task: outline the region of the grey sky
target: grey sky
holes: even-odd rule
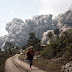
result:
[[[10,22],[13,18],[21,18],[23,20],[28,19],[36,15],[45,14],[50,14],[50,13],[54,15],[55,16],[59,14],[60,13],[62,13],[66,11],[67,9],[68,11],[68,9],[72,3],[72,0],[0,0],[0,36],[2,36],[8,33],[5,31],[5,27],[6,23]]]

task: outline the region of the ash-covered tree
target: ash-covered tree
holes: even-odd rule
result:
[[[51,39],[53,35],[52,32],[49,32],[48,35],[49,38]]]
[[[23,47],[22,45],[22,50],[26,49],[27,47],[25,44]]]
[[[30,34],[29,32],[29,38],[27,42],[27,46],[33,46],[35,50],[40,50],[41,49],[40,46],[40,42],[39,38],[36,37],[35,33],[31,32]]]
[[[59,33],[59,29],[55,29],[54,32],[55,36],[56,34],[58,38]]]
[[[1,49],[0,47],[0,51],[1,53]]]

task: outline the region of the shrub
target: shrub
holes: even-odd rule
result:
[[[47,45],[43,50],[41,54],[42,54],[43,57],[49,59],[53,58],[54,54],[54,52],[50,45]]]

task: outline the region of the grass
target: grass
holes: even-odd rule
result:
[[[4,72],[5,61],[6,59],[0,57],[0,72]]]
[[[61,68],[62,64],[63,63],[59,62],[55,61],[57,62],[45,59],[40,59],[38,60],[33,60],[33,65],[38,67],[39,68],[44,70],[48,72],[61,72]],[[25,61],[28,63],[29,62],[25,60],[26,56],[24,55],[20,55],[19,58],[20,60]]]
[[[4,54],[0,54],[0,72],[4,72],[4,69],[6,57]]]
[[[10,57],[11,56],[13,56],[4,52],[0,52],[0,72],[4,72],[5,70],[5,63],[6,59]]]
[[[37,60],[33,60],[33,65],[39,68],[48,72],[61,72],[61,67],[63,64],[63,62],[62,61],[58,62],[60,61],[55,61],[41,58],[40,60],[40,58]],[[28,63],[30,63],[24,59],[26,59],[26,55],[25,54],[28,49],[26,49],[24,53],[24,55],[20,55],[19,58],[19,59]],[[35,55],[40,55],[41,52],[35,52]]]
[[[61,66],[59,63],[51,61],[45,60],[46,59],[42,59],[40,60],[34,60],[34,65],[40,68],[49,72],[60,72]]]

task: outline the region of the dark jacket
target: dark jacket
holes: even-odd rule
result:
[[[33,59],[33,56],[34,52],[30,52],[30,49],[27,53],[27,58],[29,59]]]

